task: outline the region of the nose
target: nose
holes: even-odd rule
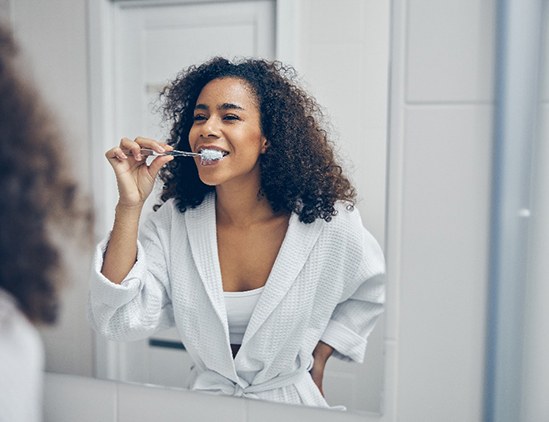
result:
[[[200,138],[216,139],[220,137],[219,126],[217,120],[214,116],[210,116],[200,127]]]

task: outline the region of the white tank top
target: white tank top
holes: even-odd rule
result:
[[[225,304],[227,312],[230,339],[230,343],[240,345],[254,309],[264,288],[264,286],[256,289],[239,292],[224,292]]]

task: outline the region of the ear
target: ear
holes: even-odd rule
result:
[[[262,137],[261,148],[261,154],[264,154],[268,148],[269,146],[269,144],[266,138],[264,137]]]

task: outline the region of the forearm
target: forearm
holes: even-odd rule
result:
[[[323,386],[324,371],[327,361],[332,354],[334,350],[331,346],[321,341],[319,341],[313,352],[313,356],[314,360],[313,367],[311,370],[311,375],[314,382],[317,386],[322,395],[324,395]]]
[[[109,241],[104,256],[103,264],[101,272],[104,276],[115,284],[119,284],[122,282],[136,262],[137,252],[137,243],[139,224],[139,220],[142,210],[142,206],[130,207],[123,206],[119,204],[116,208],[115,220]]]

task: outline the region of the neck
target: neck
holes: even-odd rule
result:
[[[248,226],[265,221],[275,216],[268,200],[263,196],[259,195],[259,186],[255,189],[229,189],[218,186],[216,189],[216,215],[218,224],[228,224],[242,226]]]

